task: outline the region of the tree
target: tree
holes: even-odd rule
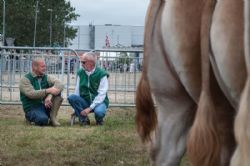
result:
[[[65,40],[65,46],[69,45],[69,40],[75,38],[77,31],[78,30],[70,26],[65,26],[69,23],[74,20],[76,20],[79,15],[75,13],[75,8],[71,7],[70,2],[66,2],[66,0],[38,0],[37,26],[36,31],[36,46],[50,46],[50,16],[52,16],[52,35],[51,42],[52,40],[52,45],[63,46]],[[15,43],[19,46],[33,46],[34,31],[35,25],[36,0],[5,0],[6,4],[6,30],[5,37],[12,37],[16,39]],[[3,7],[3,3],[1,0],[0,6],[1,10]],[[0,13],[0,19],[2,19],[4,14]],[[1,20],[1,30],[2,32],[2,22]],[[47,10],[51,8],[51,12]],[[65,39],[64,36],[64,31],[65,33]]]
[[[118,59],[117,57],[115,64],[116,62],[116,64],[120,69],[120,71],[123,71],[124,70],[124,66],[126,63],[127,69],[128,67],[131,63],[133,60],[134,54],[132,53],[128,54],[127,52],[120,52],[118,55]]]

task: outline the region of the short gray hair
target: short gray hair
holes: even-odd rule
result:
[[[41,61],[45,61],[45,58],[41,56],[37,56],[37,57],[32,58],[32,64],[37,64],[37,62]]]
[[[94,62],[95,64],[97,60],[97,56],[95,52],[87,52],[82,55],[86,58],[86,59]]]

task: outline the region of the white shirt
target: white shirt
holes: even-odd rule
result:
[[[107,76],[104,76],[101,80],[97,91],[98,93],[99,94],[95,97],[90,106],[91,109],[93,110],[97,104],[99,104],[103,102],[106,96],[108,89],[108,81]],[[77,78],[75,92],[76,95],[80,96],[80,91],[79,84],[80,80],[79,75]],[[85,71],[88,76],[89,76],[95,71],[95,67],[91,72]]]

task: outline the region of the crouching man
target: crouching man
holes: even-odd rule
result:
[[[96,65],[96,54],[92,52],[88,52],[79,58],[83,67],[78,71],[77,83],[75,89],[75,94],[68,96],[68,100],[70,104],[75,110],[75,115],[79,118],[81,125],[85,126],[90,124],[89,117],[88,119],[88,114],[92,112],[95,114],[96,125],[103,125],[103,118],[105,117],[106,113],[109,103],[108,94],[107,96],[108,86],[108,78],[109,74],[104,70],[100,68]]]
[[[63,100],[61,93],[64,87],[62,83],[57,79],[45,74],[46,66],[45,62],[43,58],[37,58],[32,61],[32,72],[27,73],[21,80],[19,85],[20,91],[20,97],[25,115],[26,120],[36,125],[43,126],[49,124],[49,119],[53,126],[59,126],[60,124],[56,119],[57,113],[60,107]]]

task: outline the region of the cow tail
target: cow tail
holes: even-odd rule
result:
[[[157,120],[154,103],[152,97],[150,90],[149,84],[147,79],[145,79],[145,76],[142,76],[137,89],[136,96],[136,108],[137,112],[136,113],[136,118],[137,130],[143,142],[150,141],[151,139],[151,132],[156,128]]]
[[[234,126],[236,140],[238,145],[236,150],[232,158],[231,163],[232,166],[245,166],[249,165],[250,161],[249,157],[250,153],[250,122],[250,13],[249,8],[250,10],[250,4],[249,0],[244,0],[244,51],[245,59],[247,70],[247,79],[242,93],[240,102],[239,106],[239,110],[235,120],[235,128]]]
[[[204,6],[202,15],[201,28],[201,37],[202,73],[202,88],[201,95],[199,101],[195,119],[193,126],[191,127],[190,134],[188,138],[187,153],[189,159],[193,166],[214,166],[219,165],[220,159],[220,152],[221,146],[219,137],[218,132],[218,127],[216,121],[216,113],[215,106],[213,102],[210,90],[210,73],[211,67],[210,69],[209,55],[210,51],[209,42],[209,35],[212,18],[213,13],[216,2],[215,0],[208,0],[204,2]]]
[[[151,140],[151,133],[155,130],[157,123],[157,118],[155,110],[155,108],[150,89],[150,87],[147,76],[147,69],[149,58],[147,57],[151,56],[151,46],[152,36],[156,18],[160,8],[161,0],[151,0],[149,6],[147,10],[147,14],[146,18],[144,34],[144,51],[143,68],[142,75],[137,88],[136,95],[136,116],[135,118],[137,127],[137,131],[139,134],[141,138],[142,142],[152,141]]]

